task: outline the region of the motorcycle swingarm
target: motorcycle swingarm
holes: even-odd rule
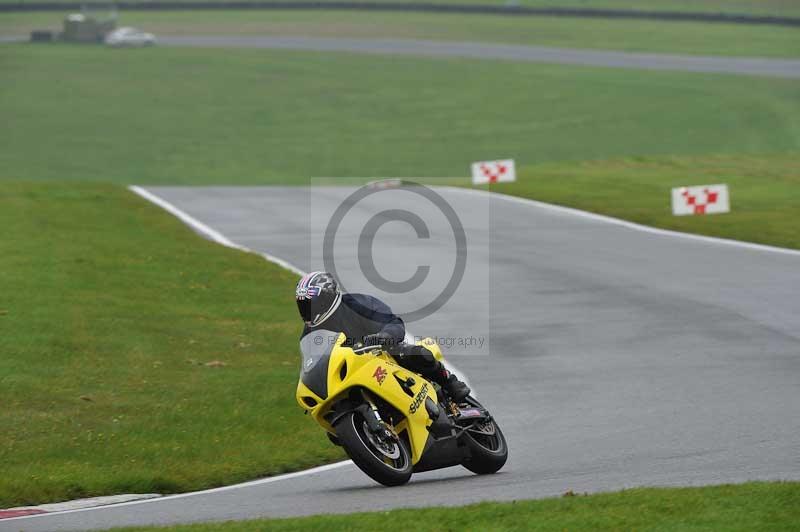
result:
[[[454,423],[453,429],[456,432],[450,435],[438,438],[434,438],[437,442],[455,438],[456,439],[461,437],[468,429],[472,427],[472,423],[468,426],[462,426]],[[494,421],[493,420],[492,416],[487,414],[486,416],[463,418],[462,420],[467,420],[471,422],[479,421],[488,422]]]

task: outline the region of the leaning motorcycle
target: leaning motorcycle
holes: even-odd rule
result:
[[[301,339],[302,367],[296,394],[297,402],[327,433],[332,442],[343,447],[347,454],[360,469],[374,480],[386,486],[405,485],[413,473],[460,465],[477,474],[495,473],[506,463],[508,450],[504,435],[487,409],[471,396],[456,404],[448,398],[439,385],[431,382],[399,365],[391,354],[380,347],[346,347],[344,334],[318,329]],[[441,350],[433,340],[425,339],[418,343],[429,349],[437,359],[442,360]]]

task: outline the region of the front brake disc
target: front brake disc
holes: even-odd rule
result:
[[[363,424],[363,429],[365,434],[372,445],[379,453],[390,459],[395,460],[400,457],[400,452],[399,445],[395,442],[384,442],[378,439],[369,429],[365,421]]]

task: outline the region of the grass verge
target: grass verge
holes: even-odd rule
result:
[[[252,50],[183,49],[114,50],[81,46],[0,45],[0,59],[9,82],[0,85],[0,113],[6,126],[0,134],[0,179],[104,180],[121,183],[172,184],[306,184],[311,176],[351,176],[466,177],[471,161],[511,157],[521,165],[644,156],[781,153],[800,151],[800,84],[794,80],[703,74],[573,67],[506,62]]]
[[[268,520],[260,520],[165,527],[125,528],[125,532],[166,531],[174,532],[251,531],[258,530],[280,532],[315,530],[358,532],[386,529],[392,523],[426,523],[426,529],[442,531],[587,531],[610,530],[683,531],[777,531],[796,530],[800,514],[800,482],[752,482],[738,485],[726,485],[696,488],[647,488],[626,490],[622,492],[503,503],[485,503],[453,508],[410,509],[332,516]]]
[[[329,11],[229,11],[131,11],[121,13],[120,24],[137,26],[159,35],[255,35],[417,39],[486,42],[613,50],[737,56],[799,57],[800,53],[799,29],[791,27],[688,22],[638,21],[553,17],[517,17],[482,15]],[[64,13],[8,13],[0,15],[0,35],[27,35],[31,30],[47,28],[59,30]]]
[[[297,343],[300,328],[290,299],[295,276],[257,256],[234,251],[204,240],[171,216],[120,187],[114,185],[5,182],[0,193],[0,221],[4,228],[0,257],[0,406],[0,507],[127,492],[174,492],[216,486],[336,460],[342,457],[317,427],[302,416],[293,398],[298,368]]]
[[[797,228],[800,217],[800,154],[777,154],[770,156],[721,156],[654,158],[635,158],[607,161],[596,161],[573,164],[546,164],[522,168],[516,182],[490,185],[494,191],[568,206],[662,228],[791,248],[800,248],[800,232]],[[670,190],[675,186],[728,183],[731,193],[731,214],[674,217],[670,211]]]

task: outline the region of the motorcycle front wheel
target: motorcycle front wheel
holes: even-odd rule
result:
[[[402,438],[396,437],[388,442],[384,442],[377,438],[369,429],[366,422],[358,412],[351,412],[340,419],[335,426],[337,436],[347,454],[360,469],[374,480],[386,486],[397,486],[407,483],[411,476],[413,467],[410,456],[410,452],[406,443]]]

